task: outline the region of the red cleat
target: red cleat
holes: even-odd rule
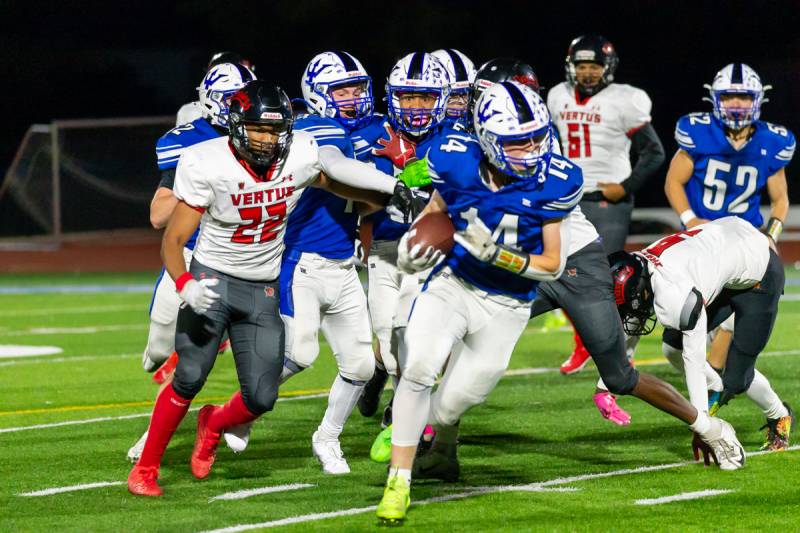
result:
[[[219,345],[217,354],[220,354],[224,352],[230,348],[230,341],[231,340],[227,339]]]
[[[163,492],[157,482],[158,474],[158,467],[143,467],[136,464],[130,472],[127,482],[129,492],[134,495],[154,497],[162,496]]]
[[[577,346],[570,356],[560,367],[560,372],[565,375],[569,375],[580,372],[588,362],[590,358],[589,352],[582,346]]]
[[[204,479],[210,474],[211,468],[215,460],[216,452],[221,437],[220,433],[215,434],[206,429],[209,417],[220,407],[212,405],[206,405],[199,411],[196,440],[190,461],[192,474],[198,479]]]
[[[152,378],[155,383],[162,384],[174,373],[178,360],[178,354],[174,351],[171,356],[155,371]]]

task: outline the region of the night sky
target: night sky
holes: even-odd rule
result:
[[[0,73],[3,83],[3,115],[7,120],[0,146],[0,172],[4,172],[28,125],[53,119],[174,114],[180,105],[195,98],[195,89],[210,55],[218,50],[236,50],[255,59],[258,77],[277,81],[292,97],[299,96],[299,80],[306,63],[314,54],[327,49],[345,49],[360,59],[375,80],[375,96],[382,99],[384,80],[393,62],[410,51],[452,47],[463,51],[478,65],[496,56],[516,56],[530,63],[546,88],[564,80],[563,61],[570,39],[582,33],[601,33],[615,44],[621,59],[616,80],[646,89],[654,103],[654,124],[670,157],[677,146],[671,136],[676,119],[687,112],[709,110],[702,84],[710,83],[715,72],[727,63],[740,60],[753,66],[766,84],[774,85],[761,118],[787,126],[796,134],[800,133],[800,105],[796,96],[800,82],[799,2],[658,2],[652,1],[606,2],[426,2],[414,0],[400,2],[290,1],[248,1],[103,2],[95,0],[58,2],[0,1]],[[665,168],[637,198],[638,205],[666,205],[662,187]],[[800,187],[795,186],[800,170],[797,157],[789,169],[791,199],[797,202]]]

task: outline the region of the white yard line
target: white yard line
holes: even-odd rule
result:
[[[45,496],[62,493],[86,490],[95,488],[124,485],[126,482],[118,481],[114,482],[100,482],[76,485],[61,487],[56,487],[30,492],[22,493],[18,493],[17,496],[26,497],[34,497]]]
[[[121,331],[140,330],[145,330],[149,328],[149,324],[128,324],[126,325],[92,326],[80,327],[42,328],[30,328],[26,330],[5,331],[1,334],[4,336],[24,336],[45,335],[78,334],[91,334],[105,332]]]
[[[110,312],[143,310],[142,304],[132,305],[116,305],[85,307],[67,307],[45,308],[27,309],[8,311],[10,310],[0,310],[0,317],[37,316],[47,316],[59,314],[67,314],[71,315],[80,314],[89,314]]]
[[[640,505],[655,505],[672,502],[698,499],[713,496],[735,492],[734,490],[723,489],[710,489],[708,490],[682,493],[674,495],[650,499],[643,499],[635,500],[633,504]]]
[[[519,485],[511,485],[462,488],[463,492],[440,496],[412,502],[412,506],[417,506],[463,499],[481,495],[503,492],[541,492],[554,485],[562,485],[582,481],[662,470],[698,464],[693,461],[681,462],[624,469],[613,471],[556,478],[548,481]],[[320,513],[315,513],[290,517],[271,521],[249,524],[240,524],[228,527],[205,531],[201,533],[234,533],[256,529],[277,527],[285,525],[318,521],[326,519],[359,514],[374,511],[377,506],[370,506]],[[748,456],[762,455],[766,453],[777,453],[775,452],[748,452]],[[792,446],[786,451],[797,451],[800,446]],[[563,487],[569,491],[573,487]]]
[[[135,357],[140,358],[142,353],[132,353],[130,354],[102,355],[92,356],[82,356],[60,357],[41,359],[23,359],[0,362],[0,367],[11,366],[50,363],[77,362],[80,361],[120,359],[131,358]]]
[[[265,494],[297,490],[308,488],[316,487],[316,484],[297,483],[293,484],[256,488],[224,493],[218,496],[213,497],[209,499],[209,503],[221,500],[238,500],[248,498],[254,496]]]

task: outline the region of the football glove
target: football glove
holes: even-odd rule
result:
[[[529,254],[504,245],[495,243],[491,231],[482,220],[476,217],[467,226],[465,230],[454,234],[454,239],[473,256],[480,261],[512,272],[516,274],[523,274],[527,270],[530,260]]]
[[[408,274],[412,274],[426,270],[436,265],[444,259],[444,255],[441,251],[429,246],[423,250],[421,244],[416,244],[409,251],[408,244],[408,240],[416,230],[411,230],[402,236],[398,245],[398,254],[397,265],[400,270]]]
[[[396,177],[406,185],[411,188],[421,187],[429,185],[432,181],[428,172],[427,158],[424,158],[407,164],[401,173]]]
[[[209,288],[215,286],[219,283],[219,279],[204,279],[198,280],[190,279],[185,284],[179,294],[180,299],[191,307],[194,312],[198,314],[204,314],[210,307],[220,296],[220,295]]]

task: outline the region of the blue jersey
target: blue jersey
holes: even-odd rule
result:
[[[582,198],[583,178],[580,167],[553,153],[545,181],[530,179],[517,180],[493,192],[480,176],[483,154],[475,137],[456,130],[443,130],[436,138],[436,143],[427,154],[434,187],[444,200],[456,231],[464,230],[470,220],[477,216],[493,231],[495,241],[532,254],[539,254],[543,252],[542,226],[547,220],[565,217]],[[538,282],[477,260],[457,243],[446,259],[436,270],[446,265],[458,276],[469,283],[492,294],[502,294],[529,301],[535,299]]]
[[[346,259],[354,255],[354,242],[358,217],[353,207],[353,203],[319,188],[307,187],[302,193],[301,197],[288,219],[284,240],[287,254],[307,252],[317,254],[329,259]],[[335,146],[348,158],[354,158],[353,144],[346,129],[333,119],[310,114],[296,120],[294,128],[312,133],[319,146]]]
[[[181,154],[186,148],[204,141],[220,137],[222,133],[216,129],[206,119],[202,118],[174,128],[159,138],[156,144],[156,151],[159,170],[164,171],[174,170],[177,166]],[[199,227],[187,241],[185,247],[193,250],[199,231]]]
[[[796,143],[793,134],[784,127],[761,121],[753,122],[754,130],[750,139],[738,150],[731,145],[726,136],[724,127],[710,113],[693,113],[680,118],[676,126],[675,137],[680,148],[686,151],[694,162],[693,174],[685,186],[690,207],[698,217],[713,220],[727,216],[737,216],[746,220],[756,227],[760,227],[763,221],[759,208],[762,192],[766,186],[767,179],[791,162]]]
[[[373,163],[377,169],[391,176],[397,176],[412,158],[423,159],[432,145],[432,139],[437,136],[435,132],[430,132],[421,139],[415,140],[399,135],[394,130],[386,117],[381,116],[377,120],[373,119],[365,126],[353,132],[352,136],[357,158],[362,161]],[[396,222],[391,219],[384,209],[367,217],[372,223],[373,240],[397,240],[408,230],[409,225]]]

